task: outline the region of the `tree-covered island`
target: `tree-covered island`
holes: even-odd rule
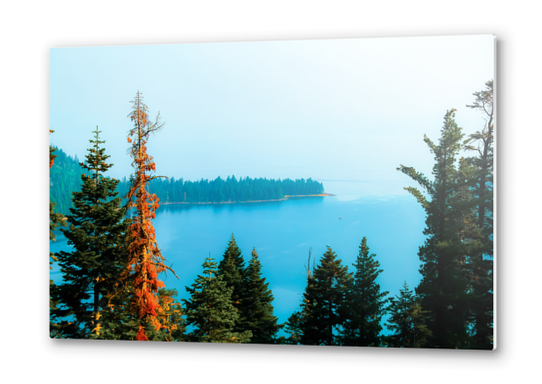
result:
[[[333,196],[332,194],[325,193],[323,184],[310,178],[306,179],[275,179],[242,177],[238,179],[232,175],[223,180],[220,176],[213,180],[202,179],[198,181],[192,181],[173,178],[162,178],[152,179],[148,184],[149,191],[157,196],[161,205],[168,204],[215,204],[278,201],[283,201],[289,198],[302,197]],[[81,188],[80,181],[80,175],[85,173],[85,169],[79,162],[77,156],[72,157],[64,152],[61,148],[53,147],[56,155],[55,166],[50,169],[50,190],[51,202],[56,204],[56,211],[63,214],[69,214],[69,208],[73,208],[72,197],[72,192],[79,192]],[[117,190],[122,197],[126,197],[131,185],[131,181],[125,177],[118,184]]]

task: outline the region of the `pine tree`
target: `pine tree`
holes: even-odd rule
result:
[[[438,146],[425,136],[424,140],[435,156],[433,171],[434,181],[430,180],[413,168],[400,165],[398,169],[416,181],[425,189],[426,196],[414,187],[404,188],[415,196],[427,213],[425,233],[427,237],[425,243],[420,249],[418,253],[422,262],[421,270],[422,280],[416,290],[421,299],[422,307],[431,312],[430,329],[433,335],[430,346],[449,348],[468,348],[468,308],[467,304],[470,293],[463,269],[467,251],[461,238],[465,228],[465,222],[468,215],[468,206],[464,203],[468,196],[464,173],[459,171],[457,157],[462,146],[463,135],[455,120],[455,109],[446,113]]]
[[[234,306],[231,298],[233,289],[227,286],[221,275],[217,275],[217,266],[215,260],[209,257],[205,261],[203,265],[204,270],[202,275],[198,276],[195,281],[191,286],[193,288],[186,287],[187,292],[190,293],[190,300],[183,299],[186,308],[187,326],[194,326],[194,330],[187,335],[187,341],[208,342],[237,343],[245,343],[249,342],[252,335],[252,331],[235,332],[234,328],[238,321],[239,317],[238,312]]]
[[[251,343],[273,343],[275,336],[279,329],[278,318],[273,315],[273,308],[272,303],[274,298],[271,291],[268,287],[269,285],[261,275],[261,264],[255,249],[253,249],[251,259],[247,268],[247,293],[244,305],[246,316],[245,325],[247,329],[252,330],[253,335],[251,339]]]
[[[319,264],[308,279],[308,283],[303,296],[304,300],[302,307],[301,327],[303,334],[300,342],[305,345],[338,345],[340,341],[340,333],[346,320],[346,292],[349,286],[352,275],[333,251],[329,247],[321,259]]]
[[[346,311],[348,320],[345,323],[343,333],[343,344],[354,346],[382,346],[382,339],[380,335],[382,329],[382,318],[385,313],[385,307],[388,300],[385,299],[389,292],[380,290],[380,285],[375,282],[382,271],[379,262],[375,260],[376,254],[369,254],[369,250],[366,237],[363,237],[358,256],[354,265],[355,270],[354,274],[354,278],[350,283],[346,298]]]
[[[491,349],[493,345],[493,193],[493,159],[494,125],[493,80],[486,82],[486,89],[474,93],[475,99],[474,104],[466,106],[480,111],[485,115],[486,120],[484,128],[470,135],[465,149],[476,152],[478,156],[466,158],[468,164],[473,167],[473,175],[469,179],[469,187],[473,197],[472,202],[473,215],[469,222],[470,226],[465,235],[465,241],[470,245],[469,276],[473,293],[473,298],[470,305],[473,316],[474,328],[474,348]]]
[[[419,299],[413,293],[405,282],[403,287],[400,291],[401,294],[391,299],[391,303],[389,307],[390,318],[388,320],[387,328],[395,333],[387,337],[388,341],[388,346],[399,347],[407,347],[422,348],[426,346],[428,339],[432,335],[427,326],[426,322],[429,316],[428,311],[423,310]]]
[[[300,311],[296,311],[288,318],[287,322],[281,325],[288,336],[280,336],[277,340],[277,344],[300,345],[303,333],[302,329],[303,317],[303,313]]]
[[[120,279],[114,283],[113,290],[104,295],[103,300],[104,304],[99,314],[99,325],[96,330],[92,335],[92,339],[117,340],[135,340],[137,333],[138,318],[130,311],[130,298],[131,288],[124,283]]]
[[[158,293],[159,289],[164,287],[164,283],[157,278],[159,274],[168,270],[175,274],[173,270],[164,264],[164,259],[158,247],[152,222],[156,215],[155,212],[159,205],[156,195],[148,192],[148,184],[152,179],[158,177],[151,174],[155,171],[155,164],[152,157],[148,155],[146,145],[151,134],[157,132],[163,125],[158,114],[155,122],[150,121],[147,112],[148,108],[143,102],[143,97],[138,91],[132,103],[133,107],[129,116],[135,126],[129,131],[128,141],[131,145],[130,154],[133,159],[133,165],[135,172],[131,179],[131,187],[127,196],[129,209],[132,215],[128,235],[128,261],[127,266],[121,278],[125,288],[131,290],[130,306],[131,312],[137,316],[136,325],[137,333],[135,339],[144,341],[153,340],[166,340],[165,330],[158,317],[161,307]]]
[[[233,328],[235,332],[242,332],[247,330],[247,313],[246,300],[248,293],[247,280],[247,272],[242,254],[236,242],[233,233],[225,251],[223,257],[218,266],[218,273],[223,279],[227,287],[232,289],[232,299],[234,307],[238,310],[239,317],[237,322]]]
[[[104,307],[103,298],[112,292],[126,261],[124,243],[127,224],[124,220],[125,209],[121,207],[121,199],[116,191],[118,180],[112,179],[103,175],[112,165],[105,162],[109,157],[99,145],[105,142],[99,140],[99,131],[96,127],[94,140],[89,140],[94,146],[88,150],[85,163],[80,164],[89,173],[81,175],[82,186],[81,191],[72,193],[74,208],[70,209],[71,214],[67,216],[69,229],[62,231],[68,241],[68,245],[73,245],[73,252],[62,251],[56,254],[63,277],[63,284],[57,287],[54,296],[58,303],[57,308],[51,311],[55,319],[64,319],[57,330],[62,337],[73,338],[90,338],[92,332],[99,333],[100,310]]]
[[[162,328],[166,334],[165,339],[168,341],[184,341],[186,329],[185,324],[185,320],[183,316],[183,310],[181,304],[176,299],[178,293],[176,289],[161,289],[158,291],[159,305],[158,317],[161,324]]]

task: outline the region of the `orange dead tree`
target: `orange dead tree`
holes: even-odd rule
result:
[[[123,277],[129,284],[133,293],[131,299],[130,306],[131,312],[135,314],[139,323],[137,331],[136,340],[161,340],[160,334],[166,331],[163,323],[159,321],[159,315],[163,310],[160,305],[158,290],[165,284],[157,278],[159,274],[168,270],[175,274],[173,270],[164,264],[164,259],[157,245],[152,221],[155,217],[155,212],[159,205],[157,196],[148,192],[148,185],[151,180],[159,176],[152,176],[155,169],[155,164],[152,157],[148,155],[146,145],[151,134],[159,130],[164,125],[159,122],[159,113],[154,123],[148,119],[147,107],[144,103],[141,93],[137,92],[136,96],[132,102],[133,106],[132,111],[129,116],[134,124],[128,135],[128,141],[131,145],[130,154],[133,159],[132,164],[135,170],[131,180],[131,188],[128,194],[128,205],[132,215],[130,227],[128,233],[128,266]]]

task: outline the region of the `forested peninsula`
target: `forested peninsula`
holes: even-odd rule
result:
[[[148,183],[149,192],[155,194],[160,201],[160,205],[169,204],[214,204],[252,202],[279,201],[293,197],[318,196],[331,196],[324,192],[323,184],[310,178],[293,180],[289,179],[245,178],[237,178],[233,175],[224,179],[218,176],[215,180],[202,179],[198,181],[170,178],[157,178]],[[51,184],[50,193],[51,201],[56,204],[56,211],[65,215],[69,213],[69,209],[73,208],[72,197],[72,192],[79,192],[81,188],[80,175],[85,173],[85,169],[81,166],[77,157],[73,158],[65,153],[62,149],[54,147],[56,156],[55,165],[51,170],[50,179]],[[132,185],[131,180],[125,177],[119,183],[117,189],[120,196],[124,198]]]
[[[298,196],[325,196],[323,184],[311,179],[298,179],[294,180],[288,179],[281,180],[258,178],[253,179],[248,177],[237,179],[234,175],[225,179],[218,177],[213,180],[202,179],[198,181],[187,181],[173,178],[169,179],[163,178],[152,180],[149,184],[149,191],[157,195],[160,200],[160,204],[183,204],[227,203],[256,202],[285,200],[289,197]],[[130,181],[123,180],[119,185],[121,195],[130,188]]]
[[[53,146],[51,147],[55,154],[54,165],[50,170],[50,199],[51,203],[55,204],[55,211],[64,215],[69,214],[69,208],[73,208],[72,196],[72,192],[79,192],[81,189],[81,177],[86,171],[81,165],[76,155],[75,158],[68,155],[60,148]]]

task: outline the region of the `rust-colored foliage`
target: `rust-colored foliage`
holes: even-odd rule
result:
[[[128,141],[131,145],[130,154],[133,159],[133,166],[135,170],[132,181],[132,185],[127,197],[129,206],[132,211],[133,216],[128,232],[128,266],[122,278],[130,281],[133,291],[132,299],[130,305],[131,311],[139,317],[140,323],[136,338],[138,340],[149,340],[144,327],[147,323],[153,325],[157,332],[163,327],[158,317],[163,311],[160,305],[157,293],[160,288],[164,287],[164,283],[157,278],[159,274],[168,270],[173,271],[164,264],[164,259],[157,245],[152,221],[155,217],[155,212],[159,205],[159,198],[147,191],[149,181],[154,178],[151,174],[155,169],[155,164],[152,157],[148,155],[146,147],[150,134],[158,130],[163,126],[159,122],[159,115],[154,123],[150,122],[147,111],[147,106],[143,103],[142,96],[139,91],[132,102],[133,108],[129,116],[134,124],[128,135]]]
[[[57,156],[52,153],[56,150],[52,148],[50,148],[50,170],[54,164],[54,160],[56,157]],[[49,130],[50,134],[51,133],[55,132],[53,130]]]

